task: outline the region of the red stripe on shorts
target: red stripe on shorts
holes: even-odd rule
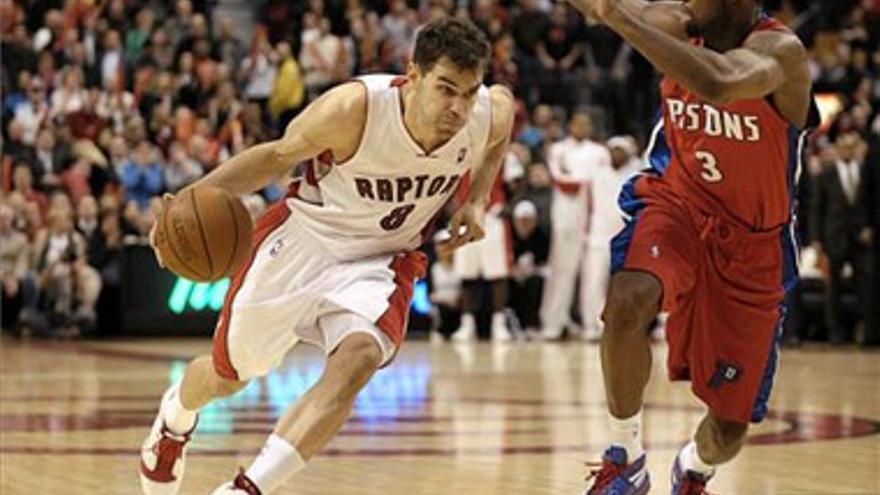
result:
[[[226,379],[238,381],[239,377],[229,357],[228,337],[232,306],[235,297],[239,291],[259,249],[263,241],[275,230],[287,220],[291,212],[283,198],[267,210],[258,222],[255,228],[251,254],[248,261],[232,278],[213,337],[213,350],[212,355],[214,367],[218,375]],[[287,197],[295,196],[298,189],[298,183],[292,183]]]
[[[405,337],[410,305],[413,294],[413,287],[415,280],[425,276],[427,264],[427,259],[422,251],[413,251],[396,255],[392,261],[390,267],[394,272],[394,281],[396,285],[396,289],[389,298],[389,307],[376,323],[379,328],[393,341],[396,347],[400,347]]]

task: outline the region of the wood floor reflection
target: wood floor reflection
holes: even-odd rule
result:
[[[360,395],[351,421],[323,454],[279,492],[301,495],[549,495],[582,494],[583,462],[597,459],[605,443],[604,396],[597,346],[584,344],[440,345],[409,341],[392,366],[380,372]],[[4,495],[57,494],[138,494],[137,449],[152,420],[161,392],[182,374],[187,359],[210,349],[209,340],[149,340],[63,344],[3,339],[0,360],[0,492]],[[784,350],[767,422],[753,429],[743,455],[722,469],[709,489],[718,495],[753,494],[878,495],[880,484],[880,354],[847,349]],[[254,382],[236,397],[210,405],[203,413],[190,454],[183,494],[206,494],[251,461],[279,414],[319,377],[323,361],[316,349],[300,346],[275,373]],[[676,450],[688,438],[704,411],[684,384],[670,384],[663,375],[664,347],[656,346],[653,377],[648,390],[645,429],[654,494],[668,494],[668,470]]]

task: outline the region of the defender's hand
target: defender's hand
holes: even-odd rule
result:
[[[567,1],[585,16],[601,21],[616,7],[616,3],[620,0],[569,0]]]
[[[471,242],[477,241],[483,238],[485,234],[481,225],[484,215],[482,206],[477,206],[470,204],[466,204],[459,209],[451,218],[449,228],[451,235],[449,239],[438,243],[436,248],[439,254],[447,254],[464,245]]]

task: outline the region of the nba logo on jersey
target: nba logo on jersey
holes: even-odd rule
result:
[[[457,164],[460,164],[465,159],[467,152],[467,148],[463,147],[459,149],[459,151],[457,159]]]
[[[282,239],[278,239],[272,246],[269,252],[270,257],[274,258],[275,257],[276,257],[284,245],[284,240]]]
[[[716,370],[709,382],[708,386],[712,389],[716,389],[725,383],[731,383],[736,381],[741,375],[740,368],[736,365],[729,362],[722,361],[718,361],[716,365]]]

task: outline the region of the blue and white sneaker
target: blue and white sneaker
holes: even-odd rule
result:
[[[672,487],[670,495],[707,495],[705,488],[707,484],[714,474],[704,475],[694,471],[685,471],[681,465],[680,454],[676,456],[672,469],[671,478]]]
[[[646,466],[646,458],[644,454],[631,463],[628,462],[626,449],[614,445],[605,451],[601,464],[595,464],[596,469],[592,469],[587,479],[593,483],[583,495],[646,495],[650,488],[650,481]]]

